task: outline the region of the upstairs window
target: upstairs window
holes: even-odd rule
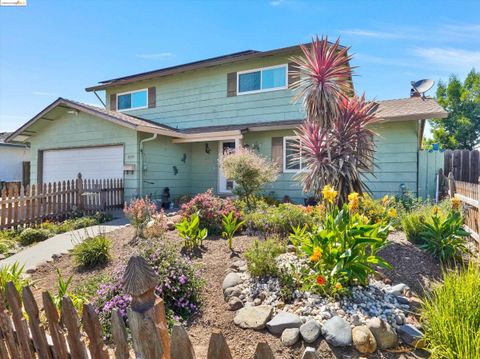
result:
[[[119,111],[148,108],[148,89],[143,89],[141,90],[124,93],[117,94],[117,110]]]
[[[283,144],[284,159],[283,162],[284,166],[283,173],[296,172],[300,171],[303,167],[301,155],[301,147],[300,150],[300,158],[298,158],[298,147],[299,141],[298,137],[294,136],[287,136],[283,138],[284,143]]]
[[[268,91],[283,89],[287,89],[287,78],[288,66],[286,65],[277,66],[264,68],[240,72],[237,73],[238,78],[237,81],[238,85],[237,94],[243,94],[254,93]]]

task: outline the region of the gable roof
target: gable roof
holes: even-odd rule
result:
[[[249,50],[233,53],[211,58],[159,69],[103,81],[100,81],[98,85],[91,86],[84,89],[88,92],[100,90],[103,90],[109,87],[121,85],[143,80],[170,75],[182,72],[194,70],[245,60],[270,56],[299,50],[301,45],[296,45],[277,49],[265,51]]]
[[[409,120],[437,118],[446,118],[448,114],[433,98],[409,97],[409,98],[375,101],[378,105],[375,117],[379,119],[380,121],[385,120],[393,121],[398,120]]]

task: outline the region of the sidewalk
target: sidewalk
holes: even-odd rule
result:
[[[79,242],[83,241],[87,237],[95,236],[101,233],[107,233],[123,227],[128,223],[128,218],[122,217],[106,223],[64,233],[56,235],[44,241],[33,245],[7,258],[0,261],[0,267],[18,262],[21,265],[25,266],[24,271],[32,270],[47,261],[52,259],[52,255],[66,254],[70,250]]]

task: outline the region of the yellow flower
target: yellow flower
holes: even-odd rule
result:
[[[340,283],[336,283],[335,288],[338,290],[342,289],[343,287]]]
[[[452,208],[454,210],[456,210],[460,209],[462,203],[461,200],[455,197],[454,196],[451,200]]]
[[[322,192],[324,199],[330,203],[333,204],[338,193],[332,186],[328,185],[327,185],[323,188]]]
[[[359,203],[359,194],[355,192],[354,192],[348,195],[349,204],[348,205],[349,209],[353,211],[357,209],[358,209]]]
[[[364,215],[360,215],[359,218],[360,222],[364,224],[368,224],[370,222],[368,218],[369,217],[367,217]]]
[[[397,216],[397,212],[395,208],[390,208],[387,213],[388,216],[394,218],[392,217],[396,217]]]
[[[385,195],[382,199],[382,203],[384,206],[388,204],[389,200],[389,196],[387,195]]]
[[[310,256],[310,260],[314,262],[318,261],[321,257],[321,249],[318,247],[314,247],[313,252],[314,253]]]
[[[434,206],[432,209],[432,211],[433,215],[437,216],[438,215],[440,210],[438,206]]]

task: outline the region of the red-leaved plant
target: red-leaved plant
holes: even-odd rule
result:
[[[302,163],[302,171],[295,177],[301,181],[304,191],[320,196],[322,188],[329,183],[338,191],[337,203],[341,205],[347,201],[348,194],[354,192],[361,194],[367,190],[361,179],[362,170],[369,169],[373,163],[374,149],[373,139],[374,133],[367,126],[374,122],[375,102],[366,102],[364,96],[358,97],[354,95],[351,81],[352,71],[348,64],[351,58],[347,53],[349,48],[340,47],[338,39],[333,45],[326,39],[316,37],[309,47],[302,46],[303,56],[291,58],[298,65],[294,75],[301,79],[293,85],[298,91],[297,98],[302,98],[306,119],[296,132],[299,140],[293,159]]]
[[[149,221],[156,212],[156,208],[155,204],[151,202],[148,198],[133,199],[129,204],[125,206],[124,211],[125,215],[129,220],[132,225],[136,230],[136,236],[143,238],[144,236],[144,230]]]

